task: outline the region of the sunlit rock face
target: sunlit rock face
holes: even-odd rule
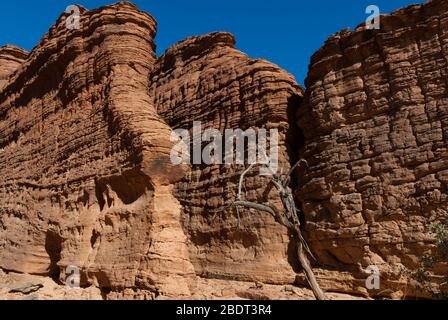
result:
[[[429,226],[447,213],[448,201],[447,187],[448,177],[448,83],[448,1],[433,1],[423,5],[415,5],[381,17],[381,30],[366,30],[365,26],[336,34],[313,56],[306,85],[308,89],[298,115],[298,122],[306,138],[306,143],[300,155],[309,162],[309,169],[300,176],[301,189],[297,192],[305,213],[307,237],[319,262],[331,269],[348,271],[358,279],[361,287],[366,276],[362,270],[371,265],[377,265],[382,272],[383,290],[398,285],[388,282],[399,281],[402,267],[412,270],[419,268],[422,256],[434,254],[434,243],[429,234]],[[446,264],[435,267],[436,275],[447,275]],[[348,289],[346,283],[341,283],[342,290]],[[329,276],[328,281],[339,282]]]
[[[28,56],[28,52],[20,48],[11,45],[7,45],[0,48],[0,90],[3,85],[7,83],[9,76],[16,71]]]
[[[148,91],[148,75],[156,60],[153,41],[156,31],[156,22],[152,17],[128,3],[120,3],[90,11],[82,10],[80,29],[69,30],[66,26],[67,15],[62,15],[19,67],[10,61],[19,63],[26,53],[8,48],[0,50],[2,88],[0,94],[0,268],[26,273],[57,276],[64,280],[66,266],[75,266],[81,269],[81,285],[94,284],[113,294],[125,292],[128,288],[172,296],[188,296],[195,276],[193,267],[189,260],[186,238],[180,223],[180,204],[173,195],[174,183],[184,176],[184,168],[172,166],[169,158],[171,129],[157,114]],[[17,68],[13,75],[4,76]]]
[[[251,58],[236,49],[233,35],[221,32],[185,39],[170,48],[158,59],[155,53],[156,20],[126,1],[91,11],[81,8],[80,29],[67,28],[68,13],[61,16],[30,53],[9,45],[0,49],[0,269],[15,275],[0,273],[0,279],[48,277],[67,283],[66,267],[80,269],[82,292],[78,298],[95,297],[114,299],[197,298],[309,299],[313,296],[307,290],[285,290],[284,285],[305,282],[297,264],[295,245],[287,231],[266,214],[232,207],[243,165],[174,165],[170,159],[175,129],[193,130],[193,122],[200,121],[203,129],[215,129],[224,135],[226,129],[278,130],[279,142],[279,173],[286,173],[299,158],[309,163],[297,170],[292,186],[303,211],[303,229],[316,260],[312,259],[319,282],[324,290],[387,297],[429,296],[405,281],[400,270],[418,268],[421,257],[435,253],[435,245],[428,228],[447,212],[448,153],[447,148],[448,2],[435,0],[423,5],[415,5],[381,17],[381,30],[358,29],[335,34],[312,58],[305,92],[288,72],[264,60]],[[244,191],[248,201],[282,203],[268,179],[254,171],[247,176]],[[376,265],[381,273],[381,290],[367,290],[365,268]],[[433,285],[448,272],[446,263],[434,266]],[[46,281],[42,284],[46,299],[57,285]],[[59,288],[58,299],[69,292]]]
[[[127,298],[188,297],[197,291],[197,276],[274,283],[294,283],[295,275],[290,259],[291,245],[287,230],[278,225],[269,215],[241,210],[241,223],[238,228],[235,211],[226,203],[236,196],[238,176],[244,166],[207,167],[174,166],[170,160],[170,153],[175,142],[171,140],[172,129],[191,126],[194,121],[202,121],[204,128],[215,127],[219,130],[234,128],[278,129],[280,138],[280,167],[289,170],[291,156],[285,140],[295,138],[289,123],[298,107],[303,92],[291,75],[267,61],[252,59],[235,49],[233,35],[217,33],[189,39],[174,46],[157,60],[154,51],[155,19],[128,3],[119,3],[91,11],[81,10],[80,30],[67,28],[68,15],[61,16],[30,54],[6,47],[1,56],[8,55],[8,64],[1,59],[3,86],[0,92],[0,170],[2,177],[0,188],[1,237],[0,266],[4,270],[55,277],[66,282],[66,267],[76,266],[81,270],[81,286],[94,285],[100,287],[109,299]],[[280,201],[277,195],[271,193],[266,178],[258,178],[254,172],[247,185],[249,200],[261,199],[266,194],[274,201]]]
[[[216,128],[224,138],[227,129],[253,130],[257,133],[261,128],[278,131],[279,155],[278,172],[288,172],[293,156],[292,152],[300,139],[294,125],[294,115],[298,108],[302,97],[302,90],[291,75],[269,62],[259,59],[253,59],[236,49],[234,37],[228,33],[212,33],[207,35],[190,38],[175,45],[159,58],[151,75],[151,94],[158,112],[172,128],[190,130],[190,137],[194,136],[193,121],[200,121],[203,131]],[[268,283],[293,283],[295,279],[294,246],[286,229],[275,221],[269,214],[241,209],[239,215],[231,205],[237,198],[239,178],[245,166],[231,164],[227,165],[194,165],[188,175],[176,185],[176,195],[182,206],[182,219],[184,229],[189,238],[190,257],[198,274],[204,277],[257,281]],[[252,170],[245,184],[247,200],[264,203],[267,199],[281,205],[280,197],[269,183],[270,178],[260,176],[258,170]],[[272,144],[266,144],[268,154],[272,155]]]

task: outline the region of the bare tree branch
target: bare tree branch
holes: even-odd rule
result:
[[[242,194],[242,189],[245,176],[254,168],[256,164],[254,163],[253,163],[243,172],[240,178],[238,191],[238,195],[237,199],[240,200],[241,200]]]
[[[303,248],[304,247],[303,242],[305,241],[298,241],[297,246],[298,244],[297,253],[299,261],[305,272],[306,278],[317,300],[327,300],[326,296],[322,290],[319,285],[309,262],[308,258],[307,258]],[[296,230],[297,233],[299,233],[301,238],[304,239],[302,238],[300,230]]]
[[[285,188],[289,185],[291,178],[291,177],[297,168],[301,165],[306,165],[308,168],[308,163],[306,160],[302,159],[301,159],[291,168],[286,177],[284,181],[283,180],[283,185]]]
[[[235,206],[240,207],[244,207],[253,209],[261,211],[263,211],[270,214],[275,218],[276,218],[276,214],[274,210],[268,206],[256,203],[247,201],[236,201],[234,204]]]
[[[258,210],[272,215],[278,223],[288,228],[295,238],[297,243],[297,253],[299,261],[305,273],[306,278],[317,300],[326,300],[327,298],[319,285],[313,272],[309,261],[306,255],[306,251],[312,257],[314,258],[301,232],[299,219],[297,210],[292,192],[289,187],[290,177],[300,164],[307,164],[306,160],[301,160],[294,165],[289,172],[289,174],[282,181],[281,177],[273,175],[272,182],[278,191],[283,204],[284,210],[279,210],[274,204],[262,204],[246,201],[243,199],[242,192],[245,176],[255,167],[255,164],[251,164],[241,175],[239,183],[237,201],[232,204],[237,208],[242,207]]]

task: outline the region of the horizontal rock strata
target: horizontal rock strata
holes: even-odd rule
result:
[[[265,60],[251,58],[236,49],[233,35],[221,32],[189,38],[171,47],[158,59],[155,54],[156,20],[126,1],[94,10],[81,9],[80,29],[67,29],[68,14],[63,14],[30,53],[11,45],[0,49],[0,294],[19,299],[32,290],[32,297],[50,298],[52,289],[58,291],[56,298],[72,296],[71,290],[57,286],[54,280],[69,284],[66,269],[79,267],[82,288],[79,298],[91,299],[222,298],[310,298],[310,292],[296,289],[289,285],[306,282],[297,263],[296,250],[288,232],[265,213],[232,208],[244,165],[174,165],[170,158],[176,129],[192,130],[195,121],[224,135],[227,129],[279,130],[279,173],[286,173],[297,160],[305,159],[309,165],[301,167],[291,185],[303,210],[303,231],[316,258],[313,262],[320,285],[328,291],[396,298],[407,296],[431,297],[406,281],[402,271],[419,269],[421,257],[435,254],[435,242],[428,229],[448,212],[448,150],[448,1],[434,0],[422,5],[415,5],[381,17],[381,30],[367,30],[364,24],[353,31],[346,30],[331,37],[312,58],[305,93],[290,74]],[[268,179],[255,170],[249,174],[243,190],[247,200],[281,205],[281,200]],[[366,290],[366,267],[377,266],[381,273],[381,290]],[[437,285],[448,272],[447,263],[438,263],[431,271],[431,285]]]
[[[28,52],[20,48],[11,45],[7,45],[0,48],[0,89],[6,84],[8,80],[12,73],[17,70],[26,59],[28,55]]]
[[[153,38],[156,32],[156,21],[126,2],[90,11],[82,10],[80,30],[66,28],[66,15],[62,16],[37,45],[15,74],[11,76],[0,92],[0,252],[0,268],[33,274],[59,275],[64,282],[66,266],[75,266],[81,269],[82,285],[94,284],[109,292],[120,292],[128,288],[146,290],[159,294],[182,296],[190,294],[190,280],[194,278],[193,266],[189,263],[185,237],[180,222],[180,205],[173,195],[174,183],[184,175],[184,169],[170,165],[169,153],[173,144],[170,140],[171,130],[157,114],[148,92],[148,74],[155,61]]]
[[[292,76],[269,62],[251,58],[234,48],[235,40],[229,33],[213,33],[208,35],[190,38],[175,45],[159,58],[152,73],[150,94],[159,113],[173,129],[185,129],[191,131],[194,121],[200,121],[203,129],[217,129],[224,136],[226,129],[257,130],[261,128],[279,130],[279,166],[284,172],[288,172],[292,160],[288,151],[289,144],[293,143],[294,133],[289,123],[288,110],[292,117],[300,102],[302,91]],[[240,165],[194,165],[190,173],[176,185],[176,195],[183,208],[183,226],[190,239],[190,256],[198,274],[205,277],[240,280],[258,280],[270,283],[292,283],[296,279],[289,259],[293,250],[287,231],[266,213],[242,210],[239,215],[229,204],[236,200],[239,178],[245,167]],[[261,177],[255,169],[247,179],[245,187],[248,200],[264,203],[268,199],[275,203],[282,203],[268,182],[270,178]]]
[[[307,140],[302,155],[311,167],[299,177],[303,185],[298,193],[304,209],[308,240],[320,263],[330,269],[350,271],[357,279],[365,279],[364,269],[370,265],[377,265],[382,273],[383,287],[395,287],[385,281],[400,281],[400,269],[415,270],[420,267],[420,259],[426,255],[434,255],[434,243],[429,234],[430,224],[439,221],[447,213],[448,197],[448,110],[447,106],[448,44],[448,1],[433,1],[423,5],[415,5],[381,17],[381,30],[367,30],[363,25],[352,32],[346,31],[333,35],[313,57],[306,83],[308,89],[297,119]],[[434,280],[448,272],[447,267],[438,266]],[[422,294],[409,289],[409,294]]]

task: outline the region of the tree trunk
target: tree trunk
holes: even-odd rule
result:
[[[302,242],[300,240],[298,241],[297,242],[298,248],[297,252],[300,263],[303,268],[308,282],[317,300],[327,300],[326,296],[320,287],[315,277],[314,272],[313,272],[308,259],[304,251]]]

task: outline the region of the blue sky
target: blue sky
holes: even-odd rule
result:
[[[303,83],[311,56],[330,35],[346,27],[354,28],[369,16],[364,12],[368,5],[375,4],[381,9],[381,13],[387,13],[406,5],[424,1],[420,0],[279,0],[272,1],[262,0],[228,0],[224,1],[202,0],[134,0],[140,9],[146,10],[158,20],[159,32],[156,40],[159,54],[171,45],[191,35],[196,35],[214,31],[229,31],[235,34],[238,48],[253,57],[267,59],[279,65],[296,76],[298,82]],[[0,45],[13,44],[31,50],[68,5],[78,3],[90,9],[115,2],[104,0],[17,0],[15,1],[0,1]]]

